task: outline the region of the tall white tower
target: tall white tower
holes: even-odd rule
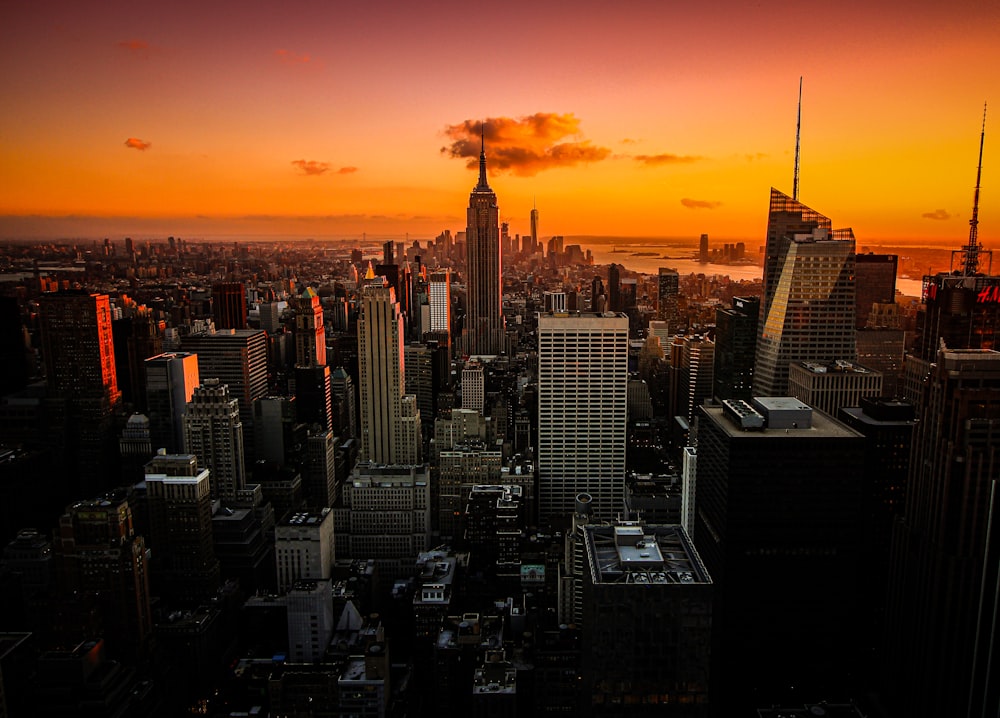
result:
[[[362,459],[380,464],[415,464],[419,462],[420,446],[419,417],[415,397],[404,395],[405,382],[404,367],[404,322],[394,291],[381,277],[375,277],[370,273],[362,293],[362,314],[358,324],[361,421]]]
[[[546,313],[539,315],[538,385],[539,397],[538,442],[539,484],[539,520],[568,521],[573,512],[575,497],[582,492],[591,495],[594,517],[610,520],[622,505],[624,488],[627,408],[628,354],[628,318],[622,314],[573,313],[569,314]]]

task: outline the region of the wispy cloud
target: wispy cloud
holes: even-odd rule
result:
[[[274,54],[278,61],[286,65],[306,65],[315,61],[308,53],[298,53],[285,49],[277,49]]]
[[[679,201],[683,206],[689,209],[715,209],[721,206],[723,202],[711,200],[703,200],[688,198],[683,198]]]
[[[150,148],[152,143],[138,138],[130,137],[124,142],[125,147],[141,151],[144,151]]]
[[[352,174],[358,171],[358,168],[353,166],[345,166],[337,169],[337,174]]]
[[[291,161],[291,164],[297,168],[302,175],[307,176],[316,176],[324,174],[331,170],[330,163],[311,160],[300,159]]]
[[[647,166],[657,166],[677,164],[686,164],[695,162],[703,159],[698,156],[689,156],[664,153],[653,155],[638,155],[634,157],[635,160]]]
[[[580,120],[571,113],[537,113],[533,115],[516,118],[503,117],[489,118],[483,121],[466,120],[458,124],[446,126],[445,135],[452,140],[451,144],[441,149],[442,154],[455,158],[466,158],[469,169],[476,166],[480,151],[480,131],[484,132],[490,168],[508,172],[521,176],[532,176],[543,170],[601,161],[610,156],[610,149],[592,144],[589,140],[580,139]]]
[[[922,218],[933,220],[949,220],[953,215],[944,209],[938,209],[931,212],[922,213]]]
[[[743,155],[745,159],[749,162],[757,161],[764,159],[768,157],[768,153],[747,153]]]
[[[638,144],[643,141],[639,139],[629,138],[624,138],[619,142],[624,145],[631,145]]]
[[[118,42],[116,46],[131,54],[143,56],[149,51],[149,45],[147,41],[138,39],[131,39]]]

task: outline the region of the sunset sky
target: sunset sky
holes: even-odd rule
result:
[[[1000,249],[1000,10],[997,0],[790,2],[503,2],[262,2],[34,2],[9,3],[0,23],[0,236],[350,237],[432,237],[444,229],[463,230],[469,192],[475,183],[479,122],[485,119],[490,180],[512,233],[525,233],[533,201],[541,213],[541,234],[763,238],[770,186],[791,193],[798,77],[804,76],[800,200],[855,230],[860,242],[965,241],[972,202],[984,102],[993,102],[987,121],[980,215],[980,241]]]

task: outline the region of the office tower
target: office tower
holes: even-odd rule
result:
[[[326,366],[326,349],[323,310],[320,302],[320,298],[312,288],[307,288],[295,299],[295,330],[296,352],[296,366]]]
[[[595,276],[592,281],[591,286],[591,303],[590,308],[592,312],[603,313],[606,308],[606,303],[605,290],[603,281],[600,276]]]
[[[452,317],[451,306],[451,277],[450,270],[446,270],[432,273],[429,278],[428,289],[428,298],[430,310],[430,322],[429,331],[439,335],[445,335],[450,350]]]
[[[684,410],[683,414],[691,424],[699,406],[712,397],[714,385],[714,366],[715,344],[711,339],[698,335],[682,337],[681,364],[683,389],[682,393]]]
[[[882,377],[880,373],[855,363],[841,360],[833,362],[796,362],[789,366],[788,395],[796,398],[813,408],[824,412],[831,416],[836,417],[842,407],[857,406],[863,398],[870,398],[882,396]]]
[[[503,465],[502,452],[489,449],[483,442],[474,442],[458,444],[440,450],[436,462],[437,470],[437,485],[432,500],[433,520],[440,535],[454,542],[461,538],[461,517],[466,507],[472,487],[476,485],[500,483]]]
[[[854,668],[862,650],[857,631],[858,568],[863,559],[861,535],[864,438],[859,433],[791,398],[756,398],[751,406],[741,400],[726,400],[721,407],[702,405],[698,427],[695,543],[715,583],[716,601],[713,617],[713,700],[722,715],[736,715],[758,706],[784,702],[789,686],[813,696],[855,691]]]
[[[216,329],[230,329],[247,330],[247,322],[246,286],[241,282],[224,282],[213,284],[212,289],[212,315]]]
[[[794,199],[771,187],[766,241],[764,249],[763,290],[761,314],[762,320],[767,319],[790,244],[796,234],[808,234],[817,229],[832,230],[831,220]]]
[[[280,320],[281,308],[279,303],[275,301],[268,301],[259,303],[260,328],[271,334],[277,333],[281,325]]]
[[[198,457],[199,463],[210,471],[211,497],[231,502],[246,485],[243,445],[243,429],[237,400],[231,396],[228,387],[216,379],[205,379],[201,385],[195,388],[184,417],[184,452]]]
[[[462,408],[473,410],[483,413],[485,402],[485,372],[484,367],[480,362],[472,361],[463,368],[461,381],[462,397]]]
[[[340,422],[333,429],[338,436],[348,438],[356,436],[358,431],[356,401],[356,395],[353,380],[343,367],[339,367],[331,373],[331,390],[339,408],[338,415]]]
[[[380,580],[389,586],[398,578],[410,577],[418,554],[431,548],[431,498],[429,469],[425,466],[381,466],[360,462],[342,488],[342,504],[334,508],[335,541],[339,558],[374,559]]]
[[[894,255],[876,254],[870,252],[856,255],[856,328],[860,330],[867,326],[872,309],[874,304],[894,304],[898,256]]]
[[[678,317],[679,273],[674,269],[660,267],[658,275],[658,294],[657,315],[659,320],[667,322],[669,326],[676,326]]]
[[[984,716],[1000,712],[1000,684],[996,679],[996,667],[1000,661],[1000,626],[997,621],[1000,598],[1000,501],[996,458],[1000,449],[1000,353],[982,349],[942,349],[930,369],[927,389],[914,434],[904,514],[894,533],[887,619],[885,665],[889,700],[901,714]]]
[[[532,254],[537,251],[538,243],[539,213],[536,206],[533,207],[530,213],[530,236],[531,248],[530,252],[526,252],[526,254]]]
[[[279,592],[288,592],[300,579],[330,579],[335,558],[334,533],[334,519],[332,509],[326,508],[318,512],[302,512],[293,514],[286,520],[279,522],[275,528],[275,553],[277,573],[277,584]]]
[[[716,399],[740,399],[749,400],[752,394],[753,372],[755,359],[760,301],[759,297],[733,297],[731,308],[717,308],[716,318],[714,385],[714,395]]]
[[[117,379],[124,403],[132,405],[137,411],[145,411],[145,386],[144,361],[148,358],[160,354],[163,350],[163,339],[159,324],[154,318],[152,310],[144,306],[126,305],[127,316],[112,320],[112,329],[115,353]]]
[[[916,426],[914,406],[908,402],[878,398],[862,398],[859,406],[840,408],[837,419],[865,436],[864,480],[862,501],[865,509],[863,539],[869,550],[868,559],[860,567],[862,578],[861,605],[863,614],[861,635],[871,649],[862,670],[869,675],[876,675],[877,662],[882,658],[882,635],[886,622],[886,601],[891,566],[890,559],[894,526],[903,517],[906,503],[906,489],[914,431]]]
[[[266,395],[268,390],[267,335],[263,330],[250,330],[226,329],[221,331],[193,334],[183,337],[181,346],[184,351],[195,353],[198,359],[199,376],[203,379],[216,378],[229,387],[229,394],[239,400],[240,418],[244,428],[244,443],[246,459],[250,461],[254,460],[253,403],[256,399]]]
[[[295,388],[296,408],[298,421],[302,423],[319,425],[323,430],[331,430],[334,424],[333,411],[332,374],[330,368],[324,365],[295,366]]]
[[[623,707],[630,706],[629,714],[668,716],[708,716],[713,585],[712,580],[691,541],[680,526],[655,526],[637,522],[620,522],[610,526],[585,525],[583,536],[587,560],[582,583],[584,622],[582,649],[581,693],[585,716],[619,716],[625,714]]]
[[[857,331],[856,338],[858,362],[867,367],[882,374],[882,395],[886,397],[903,397],[905,333],[901,325],[897,304],[887,305],[876,304],[868,321],[868,326]]]
[[[538,407],[539,517],[541,521],[569,522],[576,495],[585,492],[593,496],[594,516],[608,520],[621,508],[624,485],[628,358],[628,322],[626,317],[578,313],[569,315],[540,314],[538,321]]]
[[[194,390],[200,384],[198,358],[194,353],[178,352],[168,352],[145,360],[146,390],[146,402],[148,410],[150,437],[154,451],[164,447],[170,453],[182,452],[184,443],[183,417]]]
[[[479,181],[471,193],[467,217],[467,297],[468,309],[466,318],[467,350],[470,355],[498,355],[503,353],[505,328],[502,312],[501,254],[499,235],[498,210],[496,195],[487,183],[485,149],[484,143],[480,157]]]
[[[753,390],[755,395],[778,396],[788,394],[788,364],[799,361],[856,361],[854,258],[855,241],[851,229],[831,231],[819,227],[810,233],[797,233],[791,237],[785,236],[780,243],[783,253],[771,294],[767,295],[769,276],[766,264],[764,306],[757,348]]]
[[[299,438],[298,423],[296,417],[296,401],[294,397],[268,396],[257,399],[254,403],[254,424],[256,455],[258,461],[262,460],[283,466],[294,453],[294,448]]]
[[[338,476],[337,463],[338,441],[333,431],[321,431],[308,433],[306,440],[306,459],[302,477],[303,495],[307,506],[318,510],[334,505],[339,495],[339,483],[342,476]]]
[[[405,393],[415,396],[422,421],[427,428],[429,436],[432,431],[436,404],[436,394],[439,389],[439,378],[436,371],[435,348],[424,344],[416,343],[410,343],[404,348],[405,378]]]
[[[0,397],[22,389],[27,385],[29,377],[29,355],[25,329],[16,298],[11,297],[0,297]]]
[[[609,267],[609,273],[607,289],[607,297],[606,310],[613,312],[623,312],[621,292],[621,265],[613,263]]]
[[[331,580],[302,580],[290,587],[286,598],[289,660],[295,663],[312,663],[321,661],[325,657],[328,646],[336,628],[336,618],[334,614],[334,597]]]
[[[701,234],[699,244],[699,261],[706,264],[709,260],[709,238],[708,234]]]
[[[359,369],[360,375],[362,460],[369,460],[379,464],[418,464],[420,451],[419,430],[419,413],[416,409],[416,398],[405,394],[403,320],[392,288],[371,278],[362,291],[362,313],[358,323]],[[412,437],[414,418],[417,423],[417,442]]]
[[[143,655],[153,627],[150,600],[148,554],[143,536],[136,535],[131,507],[123,492],[71,504],[61,517],[55,534],[54,553],[63,590],[84,612],[92,603],[97,608],[100,618],[100,633],[108,642],[109,650],[117,656],[135,660]]]
[[[208,469],[199,469],[194,455],[169,455],[164,452],[159,454],[147,465],[145,479],[149,533],[148,540],[153,558],[151,577],[157,594],[184,604],[194,605],[215,595],[220,585],[220,570],[213,546],[211,489]]]
[[[121,403],[114,360],[110,303],[107,295],[88,293],[82,290],[42,294],[39,300],[42,351],[49,393],[65,403],[69,430],[67,440],[67,467],[76,477],[76,487],[71,490],[79,496],[98,495],[108,488],[108,479],[117,475],[113,469],[117,447],[114,432],[114,415]]]
[[[148,417],[142,414],[136,413],[131,415],[122,431],[119,441],[120,466],[122,479],[122,485],[131,485],[140,481],[143,474],[143,468],[153,456],[155,451],[152,445]]]

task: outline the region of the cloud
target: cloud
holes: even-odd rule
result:
[[[703,159],[697,156],[688,156],[665,153],[654,155],[638,155],[634,157],[635,160],[647,166],[657,166],[675,164],[683,164],[692,163]]]
[[[752,162],[756,160],[760,160],[764,159],[768,157],[768,153],[749,153],[744,155],[744,157],[748,162]]]
[[[580,140],[579,119],[571,113],[537,113],[533,115],[516,118],[502,117],[488,118],[484,121],[466,120],[459,124],[446,126],[445,135],[453,141],[450,145],[441,149],[442,154],[455,158],[467,158],[467,168],[476,168],[480,153],[480,132],[483,125],[490,168],[509,172],[521,176],[532,176],[543,170],[605,160],[610,154],[610,149],[592,144],[589,140]]]
[[[330,163],[303,159],[299,159],[291,162],[304,176],[315,176],[324,174],[332,169]]]
[[[619,142],[624,145],[629,145],[638,144],[643,141],[639,139],[628,138],[624,138]]]
[[[938,209],[932,212],[926,212],[921,215],[924,219],[939,220],[947,220],[953,217],[948,211],[942,209]]]
[[[359,168],[352,166],[345,166],[337,169],[337,174],[351,174],[357,172]]]
[[[275,51],[275,56],[282,64],[289,65],[301,65],[308,64],[313,61],[313,60],[309,54],[299,54],[286,49],[280,49]]]
[[[132,39],[118,42],[117,46],[132,54],[143,55],[149,50],[149,45],[147,41],[136,39]]]
[[[683,206],[689,209],[714,209],[722,206],[722,201],[702,200],[687,198],[683,198],[679,201]]]
[[[134,137],[129,137],[124,143],[125,147],[141,151],[145,151],[151,147],[151,143]]]

